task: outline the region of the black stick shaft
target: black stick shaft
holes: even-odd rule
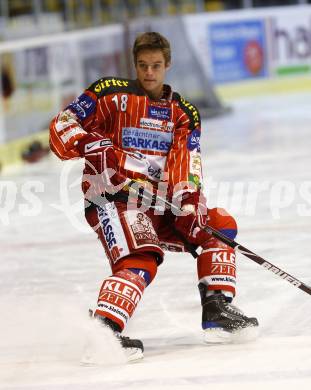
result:
[[[274,265],[268,261],[256,254],[247,248],[239,244],[235,241],[228,238],[218,231],[208,225],[205,229],[208,233],[215,237],[245,256],[276,275],[292,284],[294,286],[311,295],[311,287],[305,284],[293,276],[279,268]]]

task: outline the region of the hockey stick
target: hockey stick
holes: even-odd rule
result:
[[[212,227],[207,225],[204,229],[209,234],[223,242],[259,265],[283,279],[287,281],[294,286],[305,292],[311,296],[311,287],[307,285],[288,273],[277,267],[271,263],[240,244],[224,235],[220,232]],[[157,199],[168,207],[173,211],[181,212],[180,208],[172,203],[161,197],[157,196]],[[155,195],[147,191],[146,187],[142,194],[140,191],[140,196],[145,199],[151,201],[155,201]],[[191,253],[195,258],[199,256],[198,255],[194,248],[192,248]],[[149,198],[145,198],[147,194]],[[188,242],[188,246],[192,246]]]

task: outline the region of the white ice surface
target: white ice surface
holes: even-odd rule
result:
[[[249,344],[209,346],[203,344],[200,323],[201,311],[197,286],[195,261],[188,255],[168,254],[153,284],[146,290],[143,299],[126,331],[128,335],[142,339],[145,346],[145,359],[135,364],[126,364],[119,348],[102,329],[94,328],[87,317],[88,308],[94,305],[102,279],[110,273],[101,245],[84,222],[80,189],[81,163],[71,162],[61,163],[51,156],[38,164],[28,166],[1,179],[15,184],[16,194],[11,187],[10,197],[14,202],[14,208],[0,222],[0,276],[0,389],[37,389],[43,390],[170,389],[311,389],[311,297],[240,255],[238,259],[238,295],[235,303],[249,315],[256,315],[260,322],[260,338]],[[267,97],[235,101],[233,115],[204,122],[202,142],[203,162],[210,206],[224,206],[237,217],[240,231],[237,241],[251,249],[306,283],[311,284],[310,234],[311,230],[311,124],[310,94]],[[86,345],[97,343],[100,354],[99,364],[92,367],[81,366],[80,361]],[[25,185],[30,181],[37,190],[35,204],[27,193]],[[1,202],[8,201],[8,192],[1,191]],[[255,202],[254,191],[259,185],[263,186]]]

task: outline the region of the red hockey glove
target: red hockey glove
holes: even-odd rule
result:
[[[91,133],[78,142],[77,148],[82,158],[85,157],[85,166],[83,174],[83,181],[82,188],[85,195],[86,199],[91,200],[106,193],[113,195],[122,190],[122,189],[126,190],[128,184],[132,181],[118,173],[119,162],[115,153],[111,140],[103,138],[95,134]]]
[[[184,194],[183,199],[181,205],[181,209],[186,215],[177,216],[175,220],[175,228],[191,243],[199,246],[203,246],[203,244],[211,238],[210,234],[204,231],[204,227],[207,225],[208,217],[208,210],[204,203],[200,203],[199,194],[198,192],[189,194],[189,193]]]

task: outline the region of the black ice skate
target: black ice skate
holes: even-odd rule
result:
[[[202,327],[205,333],[205,341],[209,343],[230,342],[243,342],[252,340],[257,336],[258,320],[253,317],[248,317],[243,314],[242,311],[227,301],[225,295],[221,293],[216,293],[210,296],[206,296],[207,289],[205,285],[200,283],[199,288],[201,296],[202,310]]]
[[[144,347],[142,341],[138,339],[132,339],[128,337],[121,335],[121,328],[115,322],[108,318],[100,316],[93,316],[102,324],[112,330],[114,335],[120,343],[126,355],[128,361],[134,361],[143,358]]]

